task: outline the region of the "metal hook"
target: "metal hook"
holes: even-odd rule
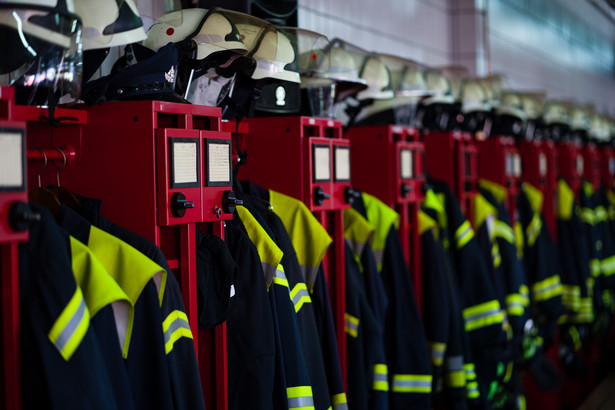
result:
[[[41,175],[42,173],[45,169],[47,165],[48,160],[46,155],[45,150],[37,147],[38,148],[33,148],[41,151],[44,157],[44,162],[43,166],[39,171],[37,176],[38,180],[38,185],[40,189],[42,186],[41,179]]]
[[[60,172],[66,167],[67,163],[67,158],[65,154],[62,149],[56,147],[55,149],[61,153],[63,157],[63,164],[61,168],[60,167],[56,165],[56,166],[58,169],[56,176],[57,184],[58,187],[60,187],[60,183],[59,176]]]

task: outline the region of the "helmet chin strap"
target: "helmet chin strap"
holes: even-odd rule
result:
[[[47,92],[48,96],[48,116],[40,116],[40,120],[45,121],[50,125],[57,126],[61,125],[61,121],[79,121],[76,117],[69,116],[61,117],[55,117],[55,109],[57,105],[58,100],[56,96],[51,87],[49,87]]]

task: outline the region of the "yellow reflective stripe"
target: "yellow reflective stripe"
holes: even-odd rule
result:
[[[527,243],[529,247],[533,246],[536,240],[537,239],[542,228],[542,221],[539,214],[535,213],[530,223],[526,229]]]
[[[278,285],[288,288],[289,288],[289,284],[282,265],[280,263],[274,273],[273,282]]]
[[[554,275],[550,277],[534,284],[532,288],[532,291],[535,301],[538,302],[544,301],[552,298],[561,295],[562,291],[562,287],[559,275]]]
[[[516,239],[517,255],[519,259],[523,259],[524,237],[523,232],[523,228],[521,223],[517,221],[514,225],[515,239]]]
[[[90,315],[82,292],[80,288],[76,287],[75,291],[69,301],[55,321],[48,334],[48,338],[67,362],[70,359],[82,341],[89,327],[90,319]]]
[[[526,182],[522,183],[522,188],[529,202],[533,212],[538,213],[542,213],[542,209],[543,205],[544,197],[543,193],[537,188],[530,184]]]
[[[592,276],[596,277],[600,275],[601,271],[600,269],[601,267],[599,259],[593,258],[590,260],[590,269]]]
[[[165,343],[165,351],[167,355],[171,352],[176,341],[183,337],[193,339],[193,337],[187,316],[184,311],[174,310],[167,316],[162,325]]]
[[[526,398],[524,395],[520,394],[517,397],[517,409],[520,410],[527,410],[527,407]]]
[[[601,206],[597,206],[594,212],[595,212],[595,219],[596,223],[599,223],[607,221],[608,217],[606,209],[603,206],[599,205]]]
[[[347,398],[345,393],[340,393],[332,396],[331,399],[333,410],[348,410]]]
[[[487,180],[483,179],[479,179],[479,184],[484,188],[490,192],[494,197],[499,204],[505,201],[507,197],[507,189],[503,186],[494,182]]]
[[[476,380],[476,378],[475,367],[473,363],[466,363],[462,365],[466,375],[466,380]]]
[[[584,191],[585,195],[589,197],[593,195],[595,191],[593,185],[588,181],[584,181],[582,186]]]
[[[470,331],[502,322],[504,318],[499,302],[496,300],[486,302],[463,309],[463,316],[465,320],[465,327],[466,331]]]
[[[432,375],[424,375],[402,374],[395,374],[393,377],[393,384],[392,391],[398,393],[431,393],[432,378],[433,379]]]
[[[590,208],[585,207],[581,209],[581,218],[584,223],[591,225],[595,225],[596,223],[596,219],[594,213],[594,211]]]
[[[513,229],[509,225],[499,220],[495,222],[495,236],[503,239],[510,243],[510,244],[515,245],[515,235]]]
[[[388,374],[388,368],[386,364],[375,364],[374,369],[372,389],[380,391],[389,391]]]
[[[569,285],[562,285],[562,303],[569,309],[574,312],[580,311],[581,305],[581,290],[579,286]]]
[[[359,323],[359,319],[347,313],[344,314],[345,324],[345,332],[350,335],[350,336],[355,338],[358,337]]]
[[[513,369],[513,362],[511,361],[509,361],[507,365],[506,371],[505,375],[503,379],[504,383],[508,383],[510,380],[512,375]]]
[[[472,382],[468,382],[466,385],[466,389],[467,397],[471,399],[476,399],[480,397],[480,393],[478,387],[478,382],[474,381]]]
[[[306,284],[302,282],[298,282],[295,286],[290,293],[290,296],[295,308],[295,312],[299,312],[304,303],[311,303],[311,298]]]
[[[296,387],[287,387],[287,392],[288,406],[289,410],[313,410],[314,406],[313,395],[311,386],[298,386]]]
[[[572,326],[568,327],[568,332],[571,337],[573,341],[574,349],[576,351],[580,350],[582,346],[580,335],[576,327]]]
[[[431,360],[432,364],[436,366],[440,366],[443,364],[447,345],[446,343],[436,342],[431,341],[427,343],[431,354]]]
[[[456,388],[460,388],[466,386],[466,379],[465,374],[463,370],[458,370],[456,371],[449,371],[445,372],[444,379],[445,377],[445,383],[447,387]]]
[[[507,313],[511,316],[519,316],[523,315],[524,311],[523,297],[519,294],[510,294],[505,297],[505,302],[507,306]]]
[[[495,268],[498,268],[501,264],[502,259],[501,256],[497,242],[494,242],[492,248],[492,255],[493,263]]]
[[[457,249],[461,249],[474,237],[474,233],[470,224],[467,220],[459,226],[455,232],[455,236],[457,244]]]
[[[601,264],[601,268],[603,275],[608,276],[612,276],[615,272],[615,255],[602,259]]]
[[[519,293],[522,299],[522,300],[524,307],[528,307],[530,303],[529,290],[528,286],[526,285],[520,285],[519,288]]]
[[[558,179],[558,187],[557,191],[558,195],[558,199],[557,203],[558,211],[557,213],[559,218],[565,220],[571,220],[574,210],[574,204],[575,198],[574,193],[568,184],[562,179]]]

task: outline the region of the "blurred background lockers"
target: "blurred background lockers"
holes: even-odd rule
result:
[[[505,74],[504,87],[517,90],[545,91],[549,98],[570,100],[582,103],[592,103],[599,112],[615,117],[615,8],[608,3],[614,0],[297,0],[297,26],[324,34],[330,39],[338,37],[371,51],[395,54],[431,66],[461,65],[467,67],[470,76],[484,76],[490,74]],[[146,28],[166,10],[181,3],[176,0],[137,0]],[[212,0],[219,4],[236,4],[239,0]],[[201,0],[201,4],[208,4],[207,0]]]

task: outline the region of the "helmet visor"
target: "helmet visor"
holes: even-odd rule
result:
[[[64,102],[76,101],[80,97],[82,65],[81,36],[81,24],[79,19],[73,15],[41,10],[0,8],[0,40],[5,45],[0,52],[0,84],[15,86],[19,104],[36,105],[44,105],[51,94],[58,98],[65,96]]]

